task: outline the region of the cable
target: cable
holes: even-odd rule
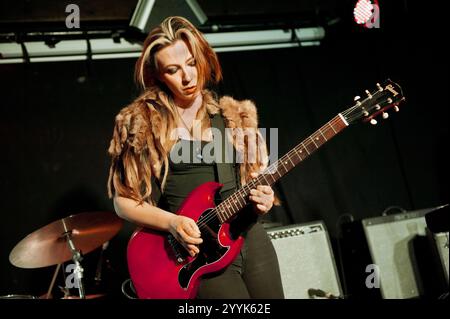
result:
[[[130,278],[128,279],[127,279],[122,283],[121,288],[122,293],[129,299],[138,299],[138,298],[131,296],[125,291],[125,286],[128,282],[130,288],[136,296],[136,292],[134,288]]]
[[[338,232],[337,247],[339,258],[339,263],[341,271],[342,279],[343,296],[347,296],[348,294],[348,290],[344,264],[342,251],[341,242],[343,239],[342,228],[341,230],[342,224],[341,219],[344,217],[348,217],[349,221],[347,222],[352,222],[354,221],[354,217],[351,213],[346,213],[339,216],[336,223],[336,228]]]

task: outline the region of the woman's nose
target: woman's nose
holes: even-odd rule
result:
[[[183,83],[187,84],[188,83],[191,81],[192,77],[188,70],[184,69],[183,70],[183,75],[182,79]]]

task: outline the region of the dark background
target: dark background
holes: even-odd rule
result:
[[[410,1],[381,2],[381,29],[365,29],[354,24],[351,5],[340,23],[328,27],[325,40],[317,47],[219,53],[225,80],[215,89],[220,94],[227,94],[239,99],[252,99],[258,107],[261,127],[278,128],[280,156],[337,114],[353,104],[353,97],[375,88],[375,84],[389,78],[401,85],[406,99],[399,113],[392,113],[388,120],[379,120],[379,125],[360,124],[348,128],[278,183],[275,187],[283,202],[282,207],[274,208],[267,219],[284,225],[324,219],[333,240],[340,237],[340,216],[352,215],[355,220],[381,215],[386,208],[397,205],[409,211],[449,203],[447,140],[449,136],[448,119],[449,54],[444,41],[444,27],[434,8]],[[112,202],[107,198],[106,187],[109,163],[107,152],[116,113],[136,97],[138,92],[133,83],[133,70],[135,59],[106,60],[0,65],[1,83],[1,110],[0,125],[1,173],[0,288],[0,295],[13,294],[41,295],[46,292],[55,268],[27,269],[16,268],[9,263],[8,256],[13,247],[28,234],[56,220],[72,214],[90,211],[113,211]],[[86,255],[85,264],[88,293],[103,291],[120,294],[120,283],[128,277],[125,257],[126,243],[134,227],[127,222],[121,232],[112,240],[107,252],[110,267],[104,272],[108,288],[96,288],[92,283],[93,273],[99,254],[98,250]]]

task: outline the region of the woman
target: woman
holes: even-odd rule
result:
[[[142,53],[136,64],[135,77],[144,90],[143,94],[118,114],[109,150],[112,160],[108,185],[109,194],[113,199],[117,215],[141,226],[171,233],[193,257],[199,253],[199,246],[202,242],[201,233],[195,221],[187,217],[174,214],[182,202],[193,189],[205,182],[218,180],[217,164],[206,160],[204,147],[214,139],[211,124],[213,116],[221,116],[226,127],[235,130],[229,137],[235,151],[241,155],[241,162],[235,160],[226,167],[236,168],[234,189],[254,178],[266,167],[267,155],[264,143],[259,143],[256,148],[248,146],[249,141],[239,137],[242,129],[252,128],[257,133],[257,116],[255,106],[249,101],[240,102],[226,96],[218,101],[212,93],[205,89],[207,83],[218,83],[221,79],[221,69],[217,56],[199,31],[186,19],[179,17],[168,17],[149,34],[144,44]],[[233,223],[246,226],[239,230],[246,239],[240,253],[229,267],[217,273],[209,274],[202,279],[198,294],[198,298],[283,298],[279,269],[274,249],[263,228],[259,222],[243,223],[247,218],[238,219]],[[270,186],[261,185],[250,191],[251,212],[242,216],[259,216],[269,212],[274,202],[274,193]],[[175,161],[175,149],[187,152],[191,161]],[[158,203],[152,197],[155,186],[162,194]],[[222,193],[223,200],[229,193]]]

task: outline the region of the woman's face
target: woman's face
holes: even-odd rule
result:
[[[179,40],[160,50],[156,54],[156,61],[159,67],[159,80],[166,84],[172,93],[175,103],[181,106],[186,106],[192,104],[201,88],[197,88],[197,84],[198,74],[196,66],[196,62],[188,47],[184,41]]]

